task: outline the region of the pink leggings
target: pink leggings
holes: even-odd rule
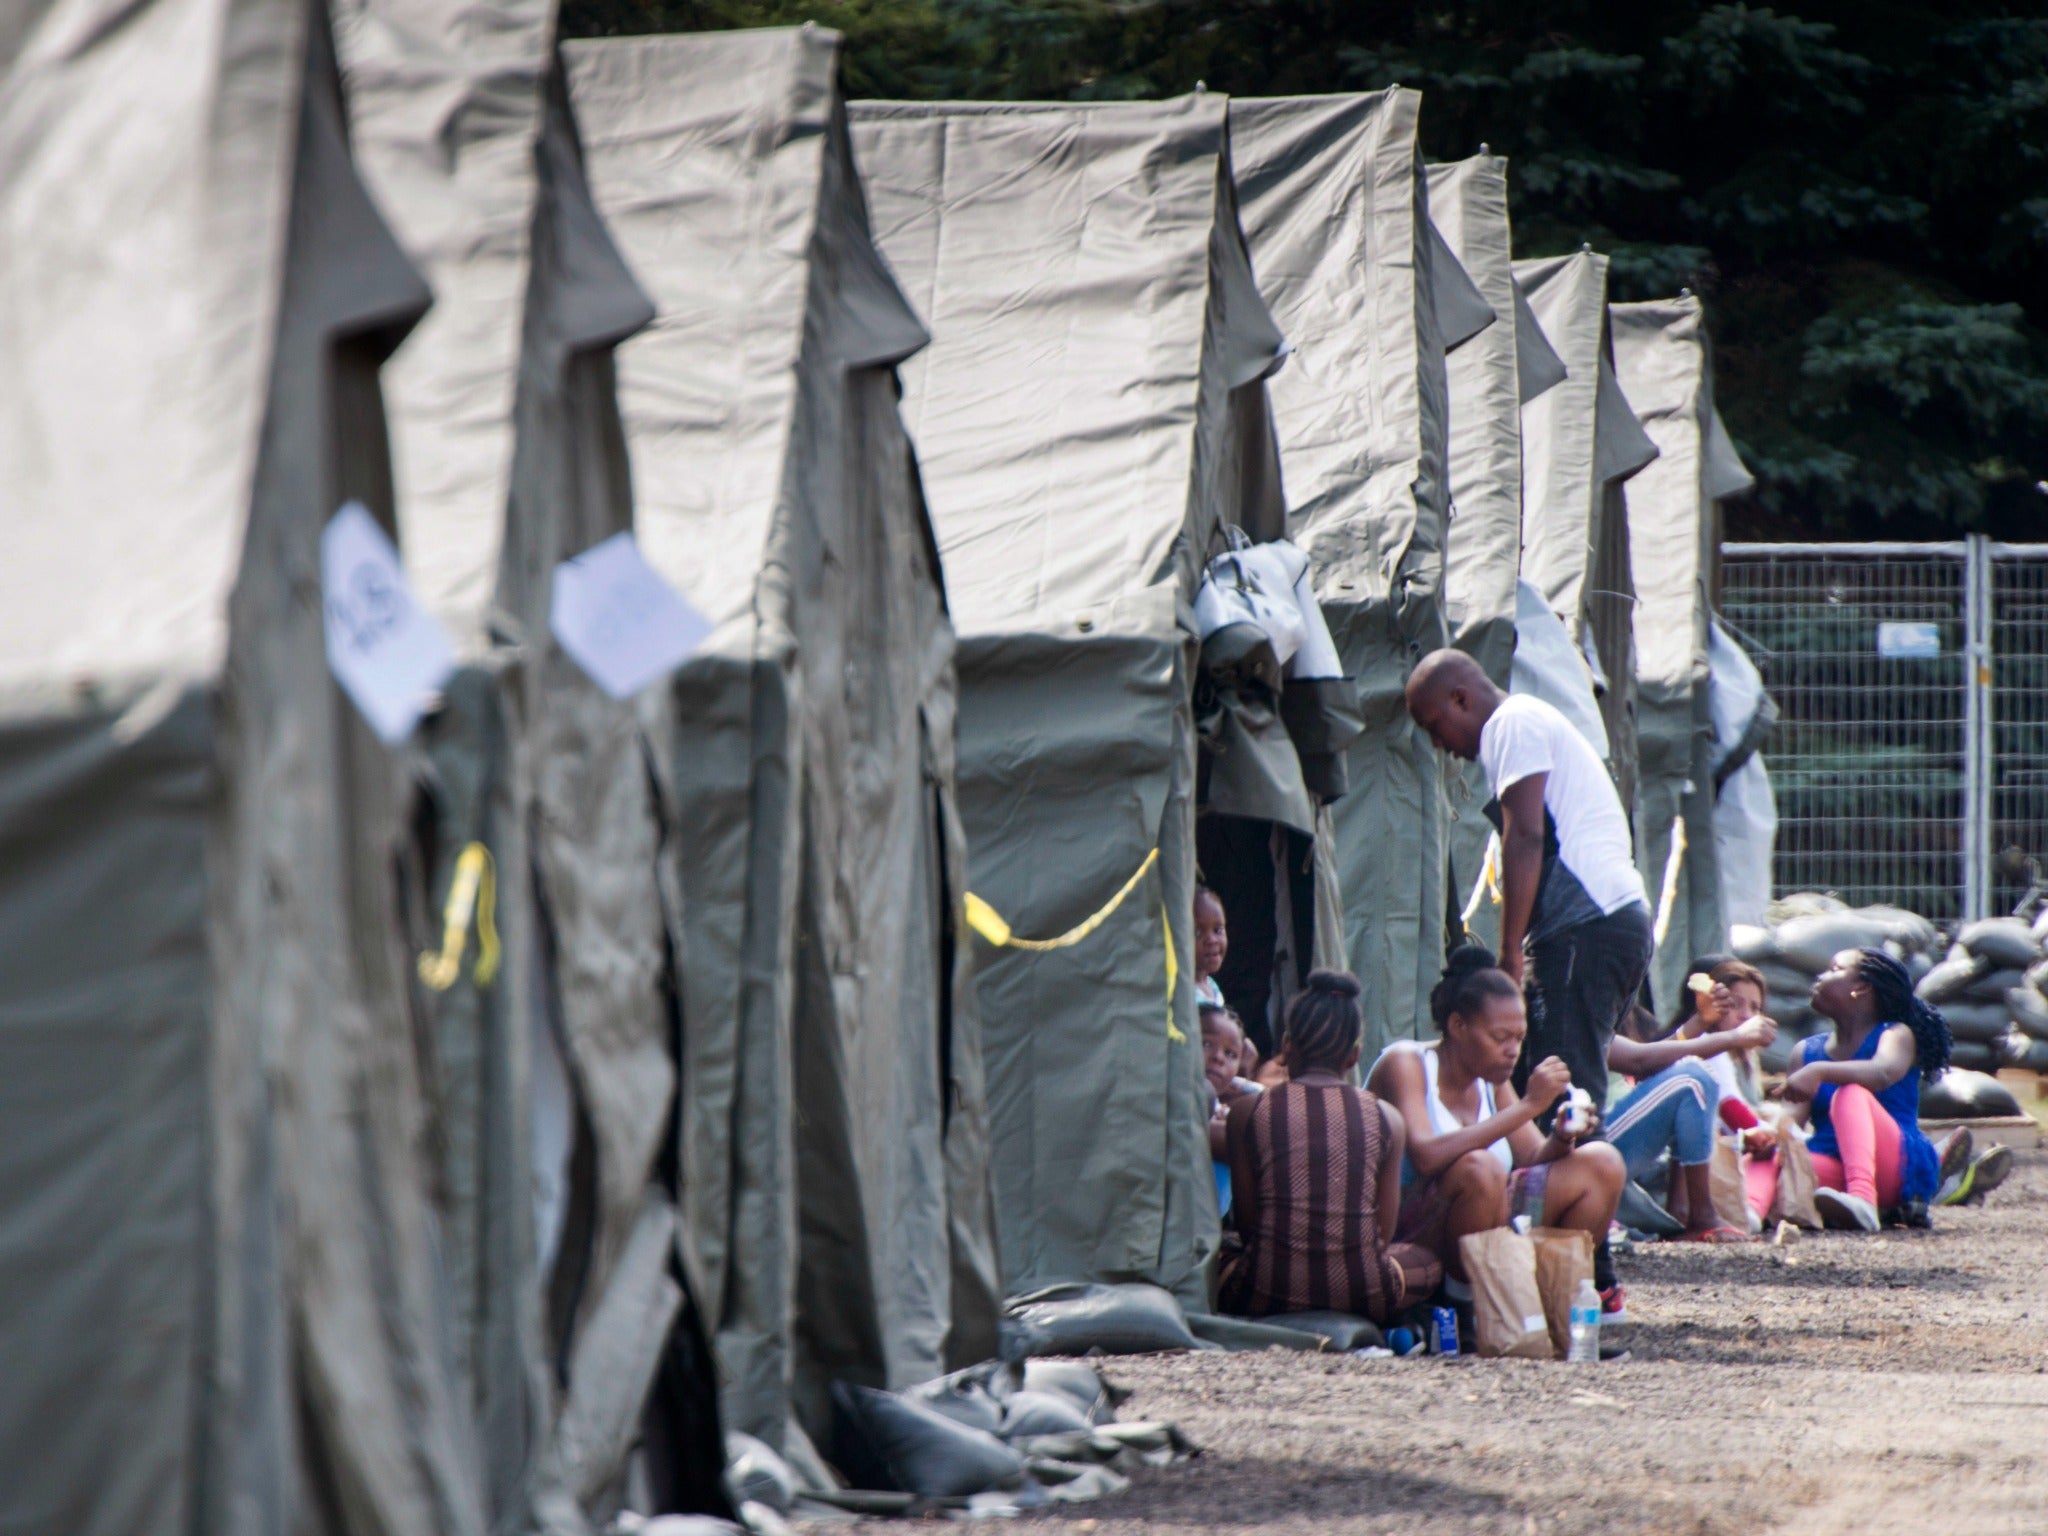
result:
[[[1868,1090],[1858,1086],[1839,1086],[1829,1107],[1841,1157],[1811,1153],[1818,1185],[1858,1196],[1883,1211],[1899,1204],[1901,1190],[1901,1135],[1897,1123]],[[1760,1217],[1767,1215],[1776,1193],[1777,1159],[1775,1155],[1744,1160],[1745,1185],[1748,1202]]]

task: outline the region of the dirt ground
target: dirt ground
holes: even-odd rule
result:
[[[1610,1332],[1633,1348],[1631,1361],[1590,1367],[1530,1362],[1336,1359],[1297,1354],[1158,1356],[1109,1361],[1107,1375],[1136,1393],[1119,1416],[1173,1420],[1204,1449],[1194,1462],[1141,1475],[1121,1498],[1033,1517],[1109,1536],[1248,1529],[1345,1533],[1491,1532],[1512,1533],[1916,1533],[1968,1536],[2048,1531],[2048,1153],[2030,1152],[1987,1207],[1936,1212],[1934,1232],[1808,1237],[1787,1249],[1649,1246],[1620,1261],[1633,1321]]]

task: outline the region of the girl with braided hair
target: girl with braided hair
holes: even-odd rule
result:
[[[1914,995],[1910,975],[1899,961],[1880,949],[1843,950],[1812,988],[1812,1006],[1834,1023],[1833,1033],[1803,1041],[1797,1068],[1787,1077],[1780,1094],[1814,1129],[1808,1144],[1819,1186],[1815,1202],[1828,1226],[1875,1233],[1885,1213],[1911,1224],[1925,1224],[1925,1207],[1937,1192],[1939,1157],[1917,1122],[1920,1080],[1939,1074],[1949,1060],[1951,1037],[1940,1011]]]
[[[1357,978],[1341,972],[1316,970],[1288,1008],[1280,1056],[1288,1080],[1237,1100],[1227,1113],[1226,1136],[1237,1225],[1244,1245],[1222,1272],[1218,1304],[1226,1312],[1253,1317],[1325,1309],[1363,1316],[1383,1326],[1431,1295],[1442,1274],[1434,1256],[1424,1249],[1394,1241],[1405,1130],[1401,1114],[1348,1080],[1360,1057],[1363,1024]]]

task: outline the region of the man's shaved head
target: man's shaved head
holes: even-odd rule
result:
[[[1504,696],[1471,656],[1450,647],[1427,654],[1409,677],[1405,692],[1408,713],[1440,749],[1466,759],[1477,758],[1481,731]]]

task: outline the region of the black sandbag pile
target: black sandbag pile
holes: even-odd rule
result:
[[[1788,896],[1770,906],[1768,927],[1738,925],[1731,930],[1731,948],[1738,957],[1757,967],[1766,979],[1766,1013],[1780,1026],[1777,1040],[1760,1054],[1766,1071],[1785,1072],[1794,1058],[1801,1040],[1827,1027],[1811,1008],[1810,993],[1814,981],[1831,966],[1835,955],[1846,949],[1882,948],[1902,961],[1917,979],[1934,971],[1941,952],[1941,935],[1930,921],[1903,908],[1881,905],[1855,908],[1824,894],[1805,892]]]
[[[994,1515],[1121,1492],[1133,1468],[1165,1465],[1193,1454],[1193,1449],[1171,1424],[1117,1421],[1115,1409],[1126,1396],[1083,1361],[1022,1359],[984,1364],[894,1393],[843,1383],[834,1384],[834,1464],[846,1486],[827,1489],[793,1486],[787,1512],[801,1512],[806,1503],[866,1514],[919,1514],[955,1509]],[[735,1501],[773,1490],[772,1479],[734,1487]],[[759,1455],[747,1463],[733,1455],[734,1478],[763,1464]]]
[[[2012,1090],[1994,1076],[1973,1070],[1951,1067],[1921,1085],[1918,1113],[1923,1120],[1960,1120],[2016,1117],[2024,1113]]]
[[[2043,945],[2048,938],[2048,913],[2032,922],[2018,917],[1989,918],[1963,925],[1946,957],[1917,983],[1918,996],[1942,1009],[1954,1040],[1952,1065],[1983,1073],[2010,1066],[2048,1072],[2048,964],[2044,964]]]

